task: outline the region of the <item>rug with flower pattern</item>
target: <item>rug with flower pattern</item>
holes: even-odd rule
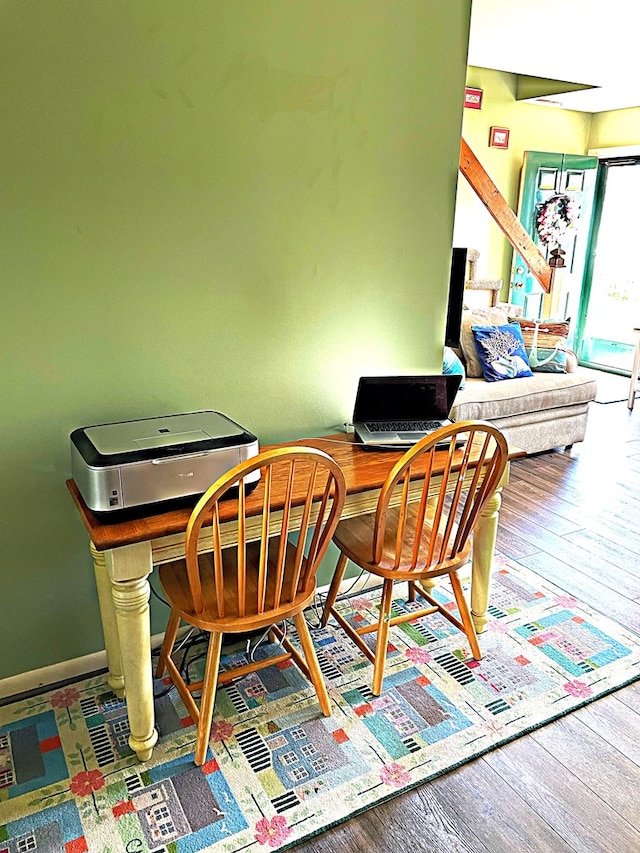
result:
[[[0,707],[0,852],[93,853],[184,853],[282,850],[382,801],[425,782],[640,677],[640,639],[514,563],[498,559],[491,590],[491,621],[481,637],[482,661],[473,661],[462,635],[438,614],[391,629],[383,693],[379,698],[370,693],[372,667],[335,625],[312,632],[332,702],[332,717],[322,717],[312,689],[293,664],[270,667],[218,690],[207,762],[200,768],[193,764],[195,729],[175,690],[167,691],[165,682],[157,682],[156,720],[160,738],[151,760],[141,765],[129,749],[126,707],[110,690],[103,675]],[[377,618],[376,593],[354,597],[342,603],[343,613],[357,624]],[[244,660],[244,648],[226,659],[226,666]],[[455,611],[444,581],[438,594]],[[394,605],[399,612],[415,606],[398,597]]]

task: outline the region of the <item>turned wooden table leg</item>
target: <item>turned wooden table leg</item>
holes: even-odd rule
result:
[[[111,592],[111,582],[106,568],[105,553],[97,550],[92,542],[90,545],[90,551],[92,556],[106,653],[108,670],[108,683],[112,690],[119,698],[123,698],[125,694],[124,679],[119,639],[114,604]]]
[[[126,694],[127,709],[130,729],[129,745],[141,761],[147,761],[151,756],[153,747],[157,741],[158,735],[154,727],[153,688],[150,653],[149,605],[150,589],[148,582],[145,578],[122,582],[115,582],[112,587],[112,593],[121,645]],[[140,654],[140,650],[146,650],[146,654]]]
[[[499,488],[489,500],[475,527],[473,544],[471,593],[471,610],[473,622],[477,633],[482,633],[488,621],[487,611],[489,596],[489,591],[497,533],[499,513],[501,502],[501,488]]]
[[[111,589],[119,637],[130,731],[129,744],[141,762],[149,759],[158,738],[154,725],[153,682],[152,673],[149,600],[150,596],[149,575],[152,568],[150,543],[140,543],[119,548],[106,552],[106,564],[111,583]]]

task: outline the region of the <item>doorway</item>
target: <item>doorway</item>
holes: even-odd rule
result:
[[[545,204],[552,203],[554,199],[570,201],[579,214],[577,221],[559,237],[558,245],[565,253],[562,301],[558,317],[575,319],[572,325],[572,339],[579,306],[591,227],[598,162],[598,157],[547,152],[525,151],[523,160],[518,207],[518,218],[544,257],[549,260],[551,251],[557,246],[556,241],[545,242],[540,233],[538,225],[541,211]],[[544,292],[519,254],[514,250],[514,257],[509,302],[521,306],[525,317],[538,320],[542,315]]]
[[[597,180],[593,226],[588,254],[576,333],[575,345],[580,363],[586,366],[630,376],[634,347],[633,327],[640,323],[640,288],[637,203],[640,196],[640,156],[622,159],[605,159],[600,161]]]

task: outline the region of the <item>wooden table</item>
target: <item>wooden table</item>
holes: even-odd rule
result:
[[[158,736],[154,726],[154,716],[149,607],[150,589],[148,578],[155,566],[184,557],[185,533],[192,507],[162,511],[127,520],[98,517],[86,506],[73,480],[68,480],[67,485],[89,534],[107,657],[109,686],[120,697],[126,696],[130,730],[129,744],[142,762],[149,759]],[[401,455],[400,451],[369,451],[354,442],[352,435],[339,434],[333,436],[289,442],[320,448],[333,457],[344,471],[347,487],[347,496],[342,517],[350,517],[375,510],[380,489],[390,469]],[[483,632],[488,619],[486,614],[502,487],[508,481],[508,466],[502,483],[488,504],[474,533],[471,597],[472,615],[477,632]],[[225,545],[234,543],[231,521],[234,505],[231,500],[227,519],[221,507],[221,528]],[[260,483],[247,500],[247,514],[260,511],[262,490]],[[509,459],[525,455],[523,451],[510,449]]]

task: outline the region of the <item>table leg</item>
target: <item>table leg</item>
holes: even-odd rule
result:
[[[471,601],[471,610],[473,622],[477,633],[482,633],[488,621],[487,611],[489,595],[489,590],[497,533],[502,487],[500,486],[488,501],[479,519],[474,532],[472,562]]]
[[[106,552],[106,566],[109,574],[120,645],[130,731],[129,744],[141,762],[148,760],[159,736],[154,726],[153,681],[152,674],[149,603],[150,591],[148,577],[152,569],[150,543],[141,543],[137,545],[125,546]]]
[[[106,653],[108,670],[108,683],[112,690],[119,698],[123,698],[125,694],[124,679],[121,653],[113,598],[111,591],[111,582],[106,567],[105,553],[97,550],[93,543],[89,543],[93,562]]]

